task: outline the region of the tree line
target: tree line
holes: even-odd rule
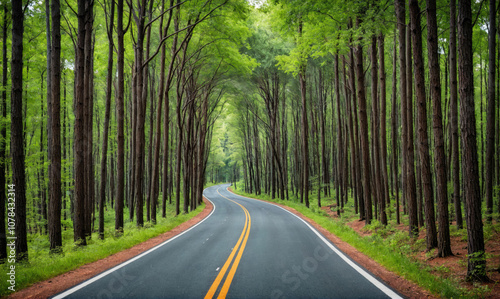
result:
[[[81,0],[69,1],[49,0],[41,2],[15,0],[2,2],[2,92],[1,103],[2,118],[0,156],[0,232],[0,261],[7,257],[6,221],[10,216],[5,196],[7,183],[15,185],[15,219],[16,255],[18,260],[28,260],[28,234],[48,235],[51,253],[62,253],[64,231],[73,229],[73,242],[83,247],[96,231],[101,239],[105,237],[105,210],[114,209],[114,228],[109,228],[119,236],[123,234],[126,219],[142,228],[146,221],[154,225],[159,217],[166,217],[168,205],[174,205],[175,215],[193,210],[202,202],[202,195],[214,124],[222,109],[231,77],[248,75],[256,62],[238,51],[249,34],[244,21],[250,8],[245,1],[220,0],[189,0],[133,1],[115,0],[89,1]]]
[[[323,197],[335,197],[337,214],[341,216],[345,205],[354,205],[355,213],[369,225],[374,219],[385,225],[392,219],[398,224],[407,221],[410,236],[415,237],[425,227],[427,251],[436,248],[438,257],[451,256],[450,226],[452,222],[460,229],[466,224],[468,240],[468,280],[487,281],[483,229],[483,220],[490,224],[500,213],[499,187],[500,183],[499,135],[500,129],[498,100],[499,72],[497,65],[500,53],[496,45],[498,2],[491,0],[488,5],[464,0],[455,1],[413,0],[344,2],[340,1],[276,1],[265,4],[253,18],[266,22],[252,22],[253,34],[248,41],[251,47],[245,52],[260,63],[241,92],[235,111],[240,119],[237,133],[243,160],[241,170],[247,193],[268,193],[273,198],[289,199],[294,196],[308,207],[313,199],[321,208]]]

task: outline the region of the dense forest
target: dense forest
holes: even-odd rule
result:
[[[7,240],[15,235],[16,259],[29,261],[30,239],[37,237],[49,240],[46,250],[61,255],[64,241],[84,247],[95,232],[99,239],[123,234],[128,221],[147,230],[172,208],[174,216],[190,212],[202,203],[202,192],[206,183],[232,181],[245,191],[321,207],[323,198],[336,198],[336,212],[341,218],[345,205],[353,205],[360,222],[407,223],[409,236],[415,237],[424,229],[427,251],[437,247],[438,257],[451,256],[450,226],[467,229],[468,280],[487,281],[483,226],[498,222],[500,215],[500,110],[498,103],[500,80],[497,16],[500,8],[497,1],[450,0],[328,1],[161,0],[2,1],[0,19],[2,30],[2,68],[0,148],[0,252],[0,260],[8,257]]]

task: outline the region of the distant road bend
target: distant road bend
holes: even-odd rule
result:
[[[277,206],[260,201],[235,195],[227,190],[227,184],[206,188],[203,195],[215,205],[212,213],[199,223],[183,233],[123,263],[52,298],[250,298],[402,298],[398,294],[349,259],[310,225],[295,215]]]

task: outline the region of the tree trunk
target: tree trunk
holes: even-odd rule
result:
[[[60,101],[60,94],[61,72],[60,62],[61,58],[61,44],[60,21],[61,16],[60,11],[60,4],[59,0],[52,0],[51,7],[52,23],[51,78],[52,110],[48,114],[51,119],[51,127],[49,128],[52,141],[51,144],[50,174],[49,178],[50,190],[48,220],[50,247],[51,252],[62,252],[61,217],[61,146]]]
[[[486,262],[484,252],[484,244],[483,227],[481,209],[481,198],[479,186],[479,176],[478,159],[476,135],[476,121],[475,117],[473,63],[472,36],[472,23],[471,0],[459,0],[458,27],[458,52],[459,78],[460,84],[459,93],[461,101],[460,106],[460,121],[462,140],[462,163],[464,186],[464,194],[466,206],[468,263],[467,280],[480,281],[487,281],[486,270]]]
[[[106,93],[105,114],[103,138],[102,148],[100,193],[99,198],[99,239],[104,239],[104,213],[105,197],[107,173],[108,132],[110,119],[110,111],[112,91],[113,65],[113,50],[114,46],[113,41],[113,28],[114,18],[115,2],[112,0],[109,15],[109,22],[107,27],[108,41],[108,63],[107,86]],[[107,3],[103,4],[107,6]]]
[[[125,158],[124,137],[124,57],[124,40],[123,17],[123,0],[118,0],[117,3],[117,66],[117,92],[116,101],[117,123],[117,155],[116,188],[115,211],[115,230],[119,233],[123,233],[124,221],[123,208],[124,210],[125,173],[124,162]]]
[[[12,184],[8,184],[9,193],[13,192],[15,195],[15,231],[9,229],[9,235],[15,235],[16,240],[15,244],[16,258],[17,261],[28,260],[27,234],[26,219],[26,195],[24,143],[23,130],[23,117],[22,113],[23,103],[23,48],[24,20],[22,0],[14,0],[12,3],[12,16],[13,20],[12,33],[11,76],[12,87],[11,96],[11,142],[12,176]]]
[[[399,224],[401,223],[400,216],[400,206],[398,168],[398,163],[397,140],[396,136],[398,135],[397,106],[397,98],[396,94],[397,86],[397,59],[396,36],[396,31],[394,37],[393,65],[392,98],[392,117],[391,121],[392,155],[392,160],[393,182],[392,184],[394,189],[396,201],[396,223]]]
[[[489,38],[488,46],[489,50],[488,81],[488,94],[486,140],[486,179],[485,183],[486,209],[486,219],[488,223],[492,223],[493,203],[493,188],[494,166],[495,162],[494,157],[495,153],[494,149],[495,145],[495,116],[496,110],[495,85],[496,63],[495,59],[496,49],[496,0],[490,0],[490,22],[488,34]]]
[[[397,19],[398,19],[399,43],[400,67],[401,93],[401,118],[402,128],[401,137],[402,159],[403,204],[404,205],[407,203],[409,211],[409,232],[410,236],[416,236],[418,233],[418,223],[416,197],[414,196],[409,196],[408,171],[408,155],[408,124],[407,103],[408,93],[406,76],[407,78],[407,57],[405,52],[407,47],[406,42],[406,28],[405,13],[406,9],[404,0],[396,0],[395,2]]]
[[[449,57],[450,63],[450,109],[451,135],[452,161],[453,169],[452,173],[453,181],[453,198],[455,210],[456,223],[457,229],[462,229],[463,225],[460,192],[460,176],[459,149],[458,118],[458,110],[457,106],[458,104],[457,66],[456,55],[457,51],[456,46],[456,0],[450,0],[450,52]]]
[[[302,134],[302,184],[305,206],[309,208],[309,165],[308,161],[309,157],[308,134],[307,102],[306,83],[306,63],[304,60],[301,64],[299,74],[299,80],[301,96],[302,108],[302,116],[301,120]],[[302,36],[302,21],[299,25],[299,36]]]
[[[436,0],[427,0],[427,6],[428,50],[430,74],[430,88],[433,107],[434,146],[437,187],[438,219],[439,230],[438,231],[438,257],[444,257],[452,255],[449,225],[447,183],[445,144],[443,133],[441,97],[440,69],[438,51],[437,19],[436,14]]]
[[[410,13],[411,27],[412,43],[414,55],[415,77],[415,87],[417,100],[418,114],[418,129],[419,149],[423,191],[425,198],[425,217],[427,233],[426,235],[427,241],[427,251],[437,246],[433,192],[428,140],[426,99],[424,66],[422,44],[422,35],[420,23],[420,9],[418,4],[418,0],[411,0],[409,5]]]
[[[371,199],[372,192],[371,181],[370,158],[368,134],[367,104],[366,102],[363,60],[363,49],[361,44],[362,38],[360,38],[360,44],[356,48],[355,52],[356,60],[355,71],[356,69],[357,89],[357,93],[359,112],[360,135],[361,143],[361,148],[363,168],[363,185],[364,199],[366,214],[366,219],[365,217],[366,224],[370,224],[373,217],[372,210],[372,197]],[[361,20],[357,17],[357,26],[359,27]]]
[[[75,115],[74,134],[74,171],[75,183],[74,192],[75,196],[74,228],[74,241],[80,245],[86,245],[85,230],[85,206],[86,190],[85,165],[84,123],[84,105],[85,99],[84,94],[85,56],[85,43],[87,11],[86,0],[78,0],[78,33],[75,57],[75,94],[74,111]]]
[[[387,161],[386,115],[386,86],[385,63],[384,35],[380,34],[378,37],[378,41],[380,65],[379,70],[380,92],[380,100],[379,98],[380,106],[380,154],[381,180],[382,198],[380,211],[381,215],[381,222],[387,224],[386,204],[390,203],[388,182]]]

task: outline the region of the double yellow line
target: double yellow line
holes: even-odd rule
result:
[[[251,218],[249,213],[247,209],[242,205],[224,196],[217,190],[220,196],[240,206],[243,210],[245,214],[245,225],[240,237],[228,258],[214,281],[205,297],[205,299],[213,298],[220,284],[224,277],[226,272],[231,264],[232,262],[232,266],[229,272],[221,289],[217,298],[225,298],[226,296],[240,261],[247,242],[250,230],[251,224]],[[236,257],[233,261],[236,254]]]

